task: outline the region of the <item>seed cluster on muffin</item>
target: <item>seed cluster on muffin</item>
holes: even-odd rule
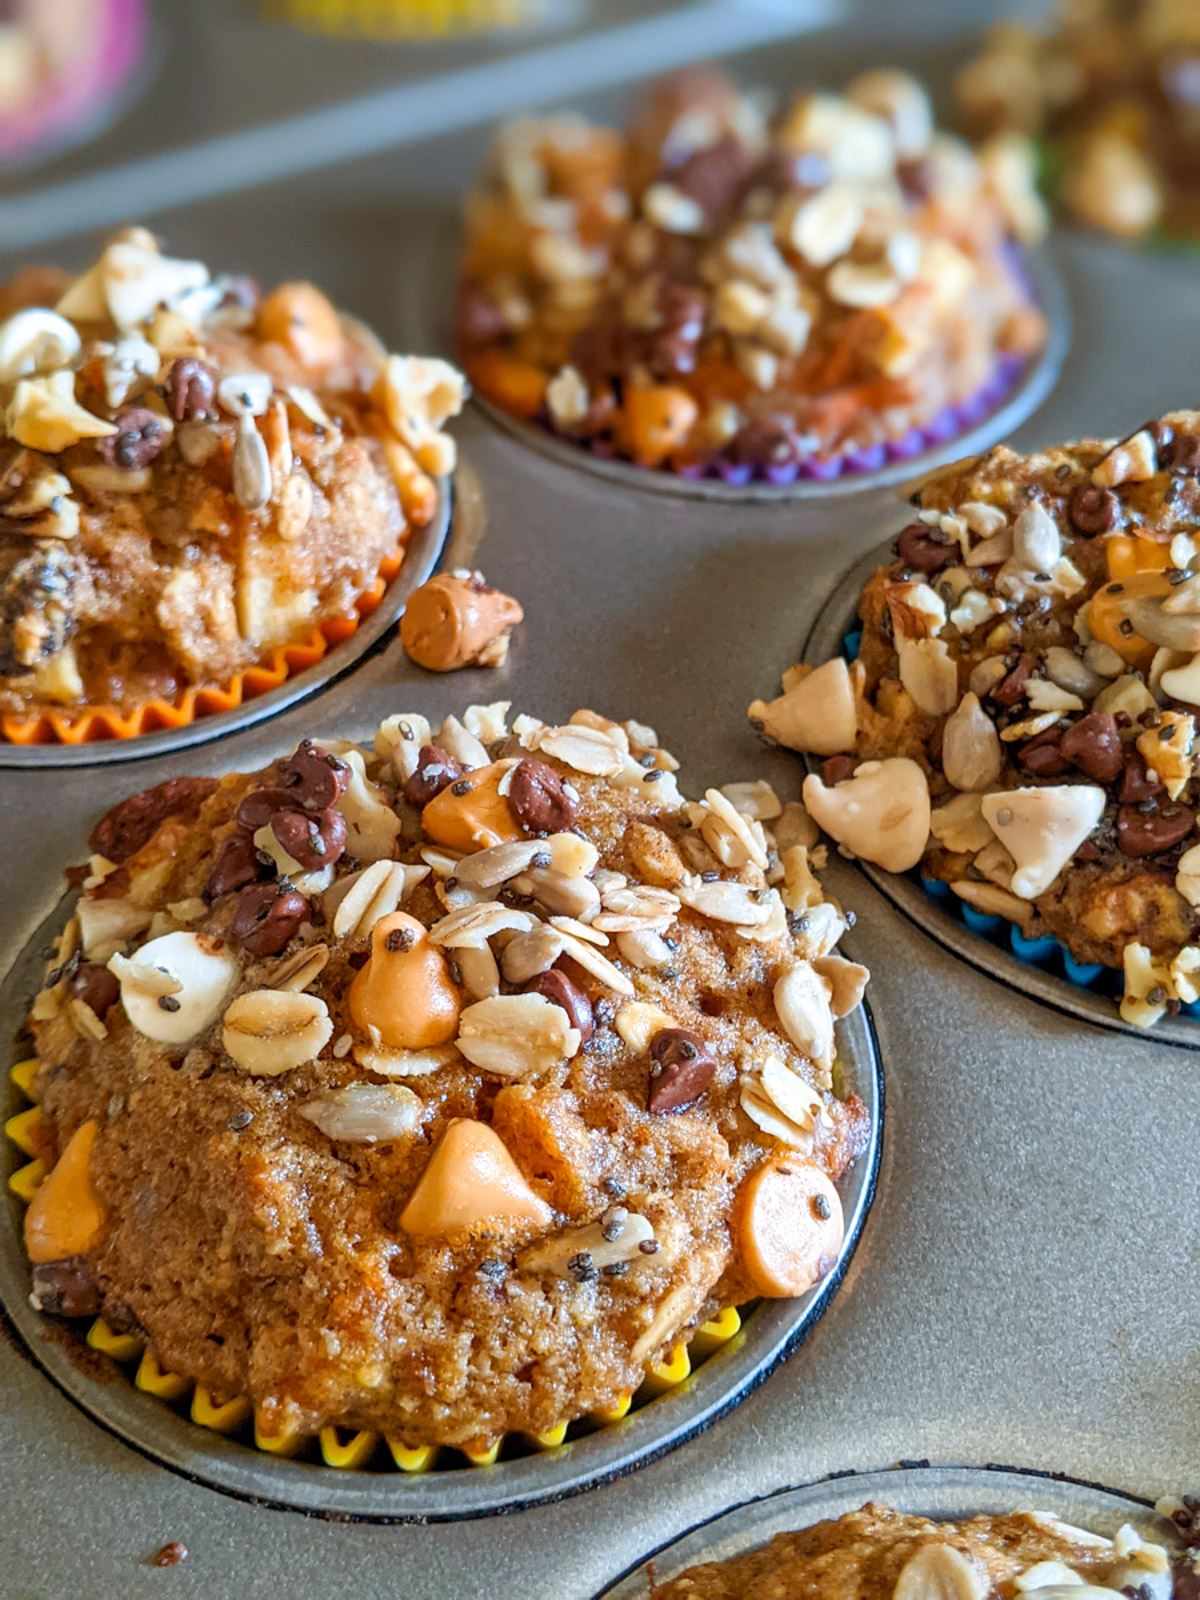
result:
[[[555,727],[496,703],[432,727],[420,714],[389,716],[369,747],[310,739],[265,771],[215,780],[177,778],[119,804],[93,832],[91,871],[31,1016],[40,1068],[36,1088],[57,1157],[25,1217],[36,1303],[141,1331],[161,1363],[221,1396],[252,1397],[266,1431],[313,1431],[329,1422],[381,1430],[412,1443],[466,1444],[517,1429],[541,1433],[635,1391],[651,1363],[724,1305],[805,1293],[835,1264],[844,1234],[837,1180],[863,1151],[870,1124],[863,1101],[834,1093],[835,1021],[858,1005],[868,973],[834,951],[847,920],[815,880],[808,820],[759,781],[685,801],[653,729],[584,712]]]
[[[1200,32],[1194,7],[1165,0],[1061,0],[1052,8],[1050,28],[1033,28],[1014,20],[991,29],[979,54],[961,71],[956,86],[959,101],[974,127],[993,135],[1003,130],[1043,141],[1045,173],[1069,210],[1086,223],[1126,238],[1140,238],[1158,229],[1193,238],[1200,229],[1200,126],[1196,60]]]
[[[1200,860],[1197,719],[1200,696],[1200,414],[1182,411],[1151,422],[1121,441],[1086,441],[1020,456],[1006,446],[934,474],[915,495],[916,515],[896,538],[895,559],[871,578],[861,598],[862,642],[858,659],[790,670],[779,699],[753,703],[749,713],[769,739],[822,758],[824,767],[804,780],[804,800],[814,820],[849,852],[899,873],[914,868],[946,882],[968,907],[1010,919],[1028,936],[1054,935],[1078,961],[1124,969],[1123,1017],[1146,1026],[1200,998]]]
[[[462,406],[464,381],[446,362],[388,355],[309,283],[286,283],[265,296],[249,277],[212,276],[203,262],[165,257],[146,230],[130,229],[112,239],[92,268],[74,280],[50,269],[26,269],[0,293],[0,711],[18,717],[54,707],[112,706],[126,712],[152,699],[172,700],[192,688],[222,686],[280,648],[310,637],[315,625],[346,614],[405,543],[410,526],[431,522],[437,506],[436,480],[454,466],[454,444],[441,428]]]
[[[1191,1600],[1195,1571],[1187,1555],[1173,1557],[1166,1546],[1144,1538],[1132,1524],[1124,1524],[1111,1539],[1071,1525],[1054,1516],[1035,1512],[984,1514],[958,1521],[934,1521],[870,1502],[857,1511],[773,1538],[766,1546],[728,1559],[699,1565],[651,1589],[651,1600],[797,1600],[801,1596],[853,1597],[862,1600],[1007,1600],[1014,1594],[1062,1600],[1075,1593],[1088,1599]]]
[[[622,132],[569,116],[520,122],[505,128],[467,209],[467,239],[457,323],[460,354],[477,391],[514,415],[537,419],[567,439],[653,468],[790,480],[802,469],[822,474],[853,452],[920,449],[923,433],[1041,349],[1046,324],[1013,257],[1013,238],[1037,239],[1044,221],[1021,143],[1004,140],[977,156],[964,143],[936,131],[925,90],[893,70],[864,73],[842,94],[804,92],[772,120],[757,98],[713,70],[663,82]]]

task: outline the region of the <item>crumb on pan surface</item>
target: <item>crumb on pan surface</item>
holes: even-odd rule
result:
[[[744,472],[785,482],[800,466],[894,446],[981,393],[1007,362],[1019,367],[1043,347],[1047,328],[1015,256],[1015,241],[1036,241],[1044,224],[1027,148],[1010,139],[975,154],[965,143],[935,130],[926,91],[905,73],[883,70],[860,74],[843,93],[801,93],[775,115],[717,71],[694,71],[660,83],[620,132],[571,115],[517,122],[502,130],[469,203],[457,327],[460,353],[475,389],[502,408],[603,454],[686,474]]]
[[[1200,126],[1197,121],[1196,51],[1200,36],[1195,7],[1166,0],[1058,0],[1044,29],[1009,19],[988,31],[978,52],[962,69],[955,84],[958,101],[972,128],[994,137],[1030,137],[1041,142],[1043,177],[1048,186],[1078,220],[1121,237],[1135,239],[1157,233],[1194,240],[1200,232]]]
[[[1195,1573],[1188,1555],[1174,1558],[1165,1546],[1144,1539],[1130,1523],[1122,1526],[1111,1540],[1072,1526],[1053,1516],[1027,1512],[979,1515],[962,1521],[934,1521],[870,1502],[859,1510],[795,1532],[778,1534],[764,1547],[723,1561],[696,1566],[651,1590],[651,1600],[825,1600],[853,1596],[855,1600],[1009,1600],[1027,1593],[1057,1600],[1076,1595],[1092,1600],[1136,1596],[1138,1600],[1187,1600],[1194,1592]]]
[[[160,1368],[201,1382],[215,1404],[249,1396],[264,1432],[288,1435],[338,1423],[407,1442],[477,1448],[511,1429],[544,1435],[581,1414],[618,1411],[652,1365],[725,1305],[804,1293],[834,1266],[843,1234],[836,1180],[866,1147],[867,1109],[834,1091],[834,1019],[857,1006],[868,974],[833,950],[847,920],[816,882],[804,824],[760,782],[685,801],[653,729],[583,713],[555,728],[496,703],[431,726],[418,714],[387,718],[371,746],[307,741],[262,773],[170,781],[115,807],[93,832],[90,874],[31,1014],[48,1175],[25,1216],[36,1304],[142,1334]]]
[[[393,574],[411,528],[433,520],[437,478],[454,466],[454,444],[440,429],[463,402],[463,380],[444,362],[388,355],[309,283],[288,283],[264,295],[252,278],[210,274],[204,263],[168,258],[144,229],[117,234],[92,267],[75,280],[51,269],[28,268],[0,291],[0,714],[11,721],[103,708],[126,718],[149,703],[171,706],[190,693],[219,690],[353,609],[383,568]]]
[[[859,606],[864,631],[858,659],[789,669],[780,698],[751,705],[749,714],[767,738],[823,759],[802,791],[812,819],[850,853],[899,873],[913,869],[946,882],[969,908],[1007,918],[1027,937],[1053,935],[1080,961],[1124,970],[1123,1018],[1144,1027],[1200,998],[1200,843],[1197,839],[1196,715],[1200,700],[1200,549],[1195,536],[1200,504],[1200,414],[1179,411],[1145,425],[1121,441],[1083,441],[1022,457],[1005,446],[932,475],[914,496],[915,515],[897,536],[894,560],[870,578]]]

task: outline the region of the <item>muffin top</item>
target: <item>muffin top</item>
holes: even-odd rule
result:
[[[1132,1525],[1124,1525],[1111,1540],[1071,1526],[1050,1515],[1024,1512],[977,1516],[963,1521],[934,1521],[871,1503],[859,1510],[796,1532],[777,1535],[766,1547],[724,1561],[697,1566],[651,1591],[653,1600],[828,1600],[849,1595],[858,1600],[1009,1600],[1014,1594],[1041,1593],[1056,1600],[1077,1594],[1089,1600],[1115,1600],[1134,1594],[1142,1600],[1183,1600],[1195,1591],[1187,1585],[1192,1569],[1174,1575],[1167,1548],[1144,1540]]]
[[[125,712],[152,699],[173,700],[189,688],[221,686],[279,648],[309,638],[316,624],[346,614],[403,546],[409,525],[430,522],[437,506],[436,478],[453,468],[455,446],[440,428],[463,402],[462,378],[444,362],[387,356],[365,329],[347,320],[311,284],[286,283],[264,297],[249,277],[212,277],[204,263],[164,257],[148,232],[131,228],[111,241],[94,266],[74,281],[50,269],[28,269],[0,293],[0,712],[21,716],[54,707],[113,706]]]
[[[990,29],[979,52],[960,73],[956,86],[959,102],[974,127],[985,132],[1016,131],[1044,142],[1042,169],[1069,209],[1082,221],[1124,237],[1137,238],[1159,229],[1193,238],[1200,229],[1200,119],[1197,115],[1197,52],[1200,47],[1200,26],[1194,6],[1174,0],[1059,0],[1051,9],[1050,26],[1036,30],[1014,20]]]
[[[804,464],[906,440],[1040,349],[1046,328],[1009,246],[1014,236],[1037,238],[1043,219],[1030,179],[1029,151],[1019,141],[1001,140],[976,157],[964,143],[935,131],[928,98],[915,80],[894,71],[865,72],[842,93],[804,92],[773,118],[758,97],[711,70],[666,80],[636,112],[624,131],[590,125],[577,115],[519,122],[503,130],[469,205],[457,328],[461,354],[476,389],[501,407],[602,453],[694,475],[707,470],[788,478]]]
[[[846,920],[815,881],[804,819],[757,782],[685,802],[653,730],[583,712],[557,728],[523,715],[508,730],[504,703],[449,717],[435,733],[419,714],[389,717],[369,747],[311,740],[263,772],[214,780],[175,779],[120,804],[95,829],[90,876],[32,1012],[40,1098],[57,1158],[25,1221],[38,1304],[142,1330],[161,1363],[225,1396],[253,1397],[266,1431],[312,1431],[328,1422],[382,1430],[409,1443],[471,1444],[517,1428],[539,1433],[631,1394],[652,1362],[725,1304],[803,1294],[834,1265],[843,1236],[836,1180],[862,1151],[869,1131],[863,1102],[836,1094],[834,1020],[858,1004],[867,972],[833,952]]]
[[[969,907],[1008,918],[1027,935],[1053,934],[1081,961],[1125,968],[1124,1018],[1144,1026],[1200,997],[1200,843],[1197,839],[1196,715],[1200,700],[1200,414],[1181,411],[1147,424],[1122,441],[1086,441],[1021,456],[1004,446],[932,476],[914,497],[917,514],[897,536],[894,561],[873,575],[861,598],[862,645],[855,663],[838,658],[810,673],[793,668],[780,699],[749,708],[768,738],[825,759],[823,769],[805,780],[804,797],[813,816],[846,850],[896,872],[913,868],[945,880]]]

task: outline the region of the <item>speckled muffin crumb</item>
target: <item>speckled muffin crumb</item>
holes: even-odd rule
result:
[[[870,1129],[863,1102],[834,1092],[835,1020],[859,1004],[867,972],[834,952],[847,920],[816,882],[804,819],[760,781],[685,800],[653,729],[584,712],[555,727],[496,703],[432,725],[418,713],[388,717],[369,746],[310,740],[263,772],[214,780],[176,779],[119,804],[95,829],[90,876],[33,1010],[41,1099],[56,1159],[25,1220],[35,1299],[45,1309],[142,1330],[161,1363],[224,1396],[251,1396],[268,1431],[312,1431],[328,1422],[380,1430],[411,1443],[471,1443],[517,1429],[539,1433],[635,1391],[652,1362],[725,1304],[805,1293],[831,1269],[843,1241],[838,1179],[862,1152]]]

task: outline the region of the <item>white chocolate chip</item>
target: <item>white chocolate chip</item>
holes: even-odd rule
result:
[[[208,1029],[217,1018],[241,970],[236,955],[219,941],[188,931],[171,932],[140,947],[131,963],[114,956],[110,967],[121,983],[121,1002],[132,1026],[146,1037],[165,1044],[185,1044]],[[146,981],[156,968],[160,982]]]
[[[983,816],[1017,863],[1012,882],[1012,890],[1020,899],[1033,900],[1047,890],[1100,820],[1106,800],[1105,791],[1097,786],[1068,784],[1008,790],[985,796],[982,804]]]

